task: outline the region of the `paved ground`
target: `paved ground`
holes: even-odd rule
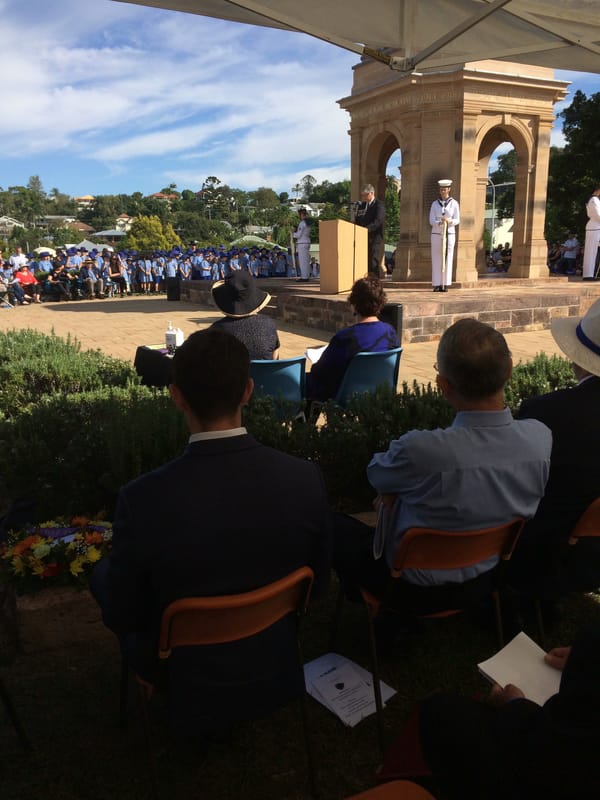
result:
[[[0,308],[0,331],[27,327],[47,333],[53,332],[65,338],[69,333],[81,342],[84,349],[97,348],[110,355],[132,361],[138,345],[164,342],[164,331],[170,322],[183,331],[186,336],[197,330],[207,327],[220,316],[213,311],[199,309],[189,302],[168,302],[163,294],[159,297],[121,298],[88,301],[54,302],[15,308],[14,310]],[[399,381],[433,382],[435,375],[433,365],[436,360],[437,342],[406,344],[402,356]],[[329,333],[278,322],[282,358],[303,354],[308,346],[327,342],[330,337]],[[560,352],[548,330],[510,334],[506,336],[515,361],[528,360],[541,351],[551,354]]]

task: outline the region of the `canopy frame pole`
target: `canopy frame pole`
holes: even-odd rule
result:
[[[390,68],[407,72],[411,72],[421,62],[441,49],[464,33],[470,30],[486,18],[512,1],[510,0],[495,0],[485,5],[476,13],[452,29],[415,55],[409,58],[404,58],[392,57],[390,60]]]

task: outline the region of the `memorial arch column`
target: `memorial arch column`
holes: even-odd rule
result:
[[[455,281],[460,282],[469,282],[476,281],[478,277],[477,262],[477,247],[482,238],[483,227],[481,223],[485,207],[485,191],[483,195],[483,205],[479,206],[482,198],[479,185],[477,143],[478,114],[470,112],[462,112],[462,130],[460,156],[460,173],[455,177],[456,189],[453,185],[453,194],[460,204],[460,224],[458,230],[456,252]]]

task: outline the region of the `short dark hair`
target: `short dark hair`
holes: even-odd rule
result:
[[[209,422],[235,412],[240,405],[243,394],[249,379],[250,359],[249,353],[245,345],[231,334],[216,328],[210,328],[194,333],[177,349],[173,358],[172,381],[179,389],[196,417]]]
[[[460,319],[446,330],[440,340],[437,353],[439,371],[462,397],[472,400],[481,400],[492,396],[503,388],[510,375],[512,363],[511,354],[504,336],[489,325],[472,318]]]
[[[381,311],[387,300],[386,294],[378,278],[374,276],[370,276],[356,280],[352,288],[348,301],[356,310],[360,316],[365,317],[376,315]]]

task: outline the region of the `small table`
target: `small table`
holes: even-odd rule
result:
[[[142,379],[142,385],[157,387],[167,387],[172,381],[172,357],[162,343],[153,345],[138,346],[134,361],[134,367]]]

